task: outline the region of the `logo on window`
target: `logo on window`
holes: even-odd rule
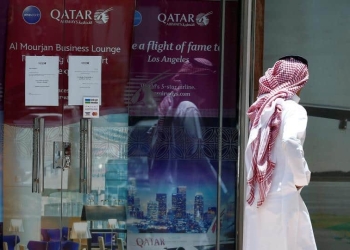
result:
[[[208,16],[212,14],[213,12],[211,11],[207,13],[201,13],[195,16],[194,14],[182,13],[160,13],[158,16],[158,21],[168,26],[176,26],[189,27],[193,27],[197,25],[202,26],[206,26],[209,24],[209,20]]]
[[[104,10],[97,10],[94,15],[94,19],[96,23],[101,24],[106,24],[108,22],[109,18],[108,12],[109,12],[114,9],[111,6],[111,8]]]
[[[208,16],[212,14],[214,12],[210,11],[212,12],[205,13],[201,13],[196,16],[196,23],[200,26],[207,26],[209,24],[209,20]]]
[[[134,26],[137,26],[141,24],[142,20],[142,15],[139,11],[135,11],[134,16]]]
[[[39,22],[41,18],[41,11],[35,6],[27,6],[23,11],[22,16],[25,22],[29,24],[35,24]]]
[[[106,10],[102,9],[97,10],[94,12],[91,10],[85,10],[67,9],[63,10],[55,9],[51,10],[50,15],[53,19],[61,23],[66,24],[86,25],[90,25],[94,24],[94,21],[99,24],[105,24],[108,22],[109,18],[108,12],[109,12],[114,9],[112,7]]]

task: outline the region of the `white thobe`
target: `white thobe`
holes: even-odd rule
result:
[[[307,123],[307,115],[306,111],[302,106],[298,104],[299,97],[295,96],[290,100],[285,101],[278,99],[283,108],[282,113],[282,120],[280,130],[272,151],[272,161],[276,163],[273,173],[271,188],[263,204],[258,209],[256,204],[259,199],[258,187],[256,188],[254,204],[251,206],[245,201],[244,221],[243,250],[313,250],[317,249],[309,214],[300,194],[301,189],[297,190],[296,186],[307,186],[310,180],[310,171],[304,157],[303,146]],[[252,134],[256,133],[253,128],[250,134],[245,160],[248,173],[251,169],[251,162],[252,154],[249,145],[252,139]],[[249,186],[247,192],[249,194]],[[262,116],[267,115],[263,113]]]

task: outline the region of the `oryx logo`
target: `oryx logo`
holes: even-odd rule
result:
[[[211,11],[207,13],[201,13],[196,16],[196,23],[200,26],[207,26],[209,24],[209,20],[208,16],[212,14],[213,12]]]
[[[25,22],[29,24],[35,24],[39,22],[41,18],[41,11],[35,6],[27,6],[23,11],[22,16]]]
[[[108,12],[112,11],[113,10],[112,6],[111,8],[104,10],[101,9],[96,11],[94,14],[94,19],[96,23],[101,24],[106,24],[108,22],[109,18]]]

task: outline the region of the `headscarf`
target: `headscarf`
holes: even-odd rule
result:
[[[252,157],[251,164],[251,168],[248,174],[248,183],[250,190],[247,201],[249,205],[253,205],[255,198],[255,188],[257,187],[259,191],[259,199],[257,203],[258,208],[262,205],[271,187],[273,171],[275,167],[275,163],[271,159],[271,153],[275,141],[280,129],[281,121],[282,105],[284,101],[293,97],[299,90],[303,88],[309,78],[308,68],[307,65],[296,59],[289,57],[276,62],[273,67],[268,69],[265,74],[259,80],[259,87],[258,98],[249,108],[247,114],[250,120],[250,138],[247,146],[247,150],[251,150]]]

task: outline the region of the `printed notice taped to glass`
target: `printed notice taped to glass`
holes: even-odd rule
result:
[[[99,98],[97,97],[84,97],[83,106],[83,118],[98,118],[99,116]]]
[[[25,63],[25,106],[59,106],[59,90],[58,86],[59,72],[59,56],[26,56]]]
[[[101,86],[102,56],[69,56],[68,87],[68,105],[83,105],[84,97],[89,96],[98,97],[101,105]]]

